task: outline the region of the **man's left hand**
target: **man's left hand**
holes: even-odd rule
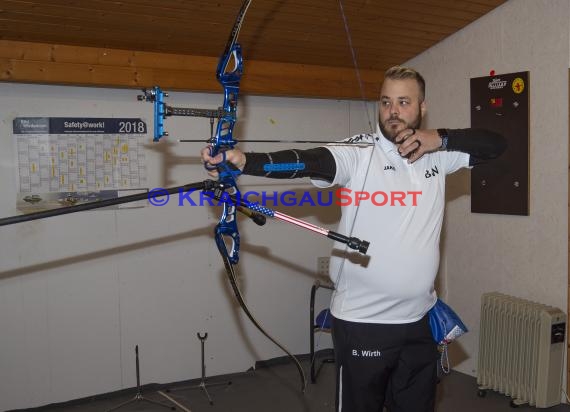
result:
[[[403,129],[395,138],[395,143],[401,156],[408,158],[408,162],[412,163],[419,159],[426,153],[433,152],[439,150],[443,142],[436,129],[428,129],[424,130],[416,129]]]

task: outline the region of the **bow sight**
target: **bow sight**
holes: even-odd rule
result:
[[[158,142],[162,137],[170,135],[164,128],[164,118],[172,116],[203,117],[208,118],[212,121],[215,119],[219,120],[224,117],[233,115],[227,112],[221,107],[214,109],[191,108],[173,107],[168,105],[164,102],[164,98],[168,97],[168,93],[162,91],[160,87],[154,86],[151,90],[142,89],[143,94],[137,96],[137,100],[151,102],[154,108],[153,112],[154,128],[153,141]]]

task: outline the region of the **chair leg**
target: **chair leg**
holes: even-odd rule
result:
[[[315,328],[314,321],[315,323],[314,312],[315,295],[317,287],[317,284],[313,284],[311,288],[310,297],[310,377],[311,383],[316,383],[315,368]]]

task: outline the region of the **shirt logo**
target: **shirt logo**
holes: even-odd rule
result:
[[[390,165],[385,165],[384,169],[385,171],[388,170],[394,170],[394,171],[396,170],[394,166]]]
[[[435,177],[438,173],[439,175],[439,171],[436,165],[433,165],[435,166],[430,169],[432,170],[426,170],[425,174],[425,178],[428,179],[432,177]]]
[[[343,143],[358,143],[364,140],[372,139],[374,135],[370,134],[360,134],[355,136],[354,136],[344,140]],[[379,138],[375,139],[378,140],[378,139]]]

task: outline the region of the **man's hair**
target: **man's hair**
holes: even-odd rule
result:
[[[398,80],[411,79],[415,80],[418,84],[420,89],[420,98],[422,102],[425,98],[425,81],[421,74],[415,70],[411,68],[403,66],[394,66],[385,71],[384,79]]]

